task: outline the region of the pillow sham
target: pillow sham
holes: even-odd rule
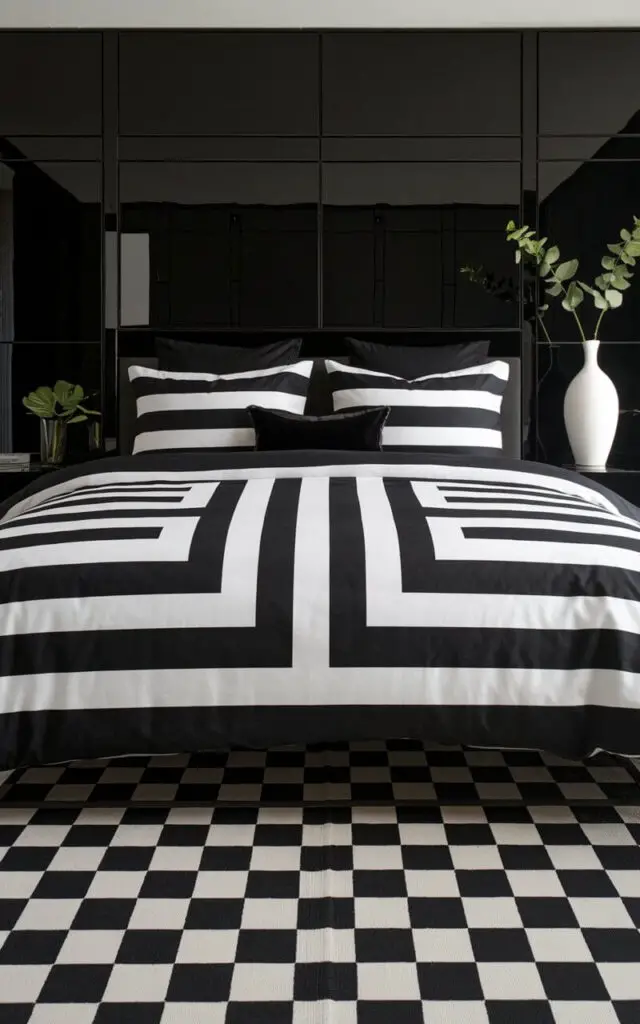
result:
[[[383,450],[434,451],[444,454],[496,454],[502,451],[501,407],[509,376],[509,363],[497,360],[464,369],[408,380],[399,377],[327,361],[327,369],[330,379],[334,410],[388,405],[390,412],[383,431],[382,446]]]
[[[408,379],[461,369],[479,364],[488,357],[490,341],[479,341],[431,346],[400,346],[376,343],[347,337],[345,341],[354,364],[366,369],[395,375]]]
[[[227,451],[252,450],[255,444],[255,434],[248,408],[251,404],[303,414],[312,366],[312,359],[284,366],[241,373],[224,375],[168,372],[135,365],[129,367],[129,376],[136,401],[137,420],[133,454],[155,451],[201,451],[207,449],[223,449]]]
[[[382,430],[389,413],[388,407],[374,407],[362,410],[346,411],[319,416],[300,415],[284,411],[278,411],[251,405],[249,409],[256,435],[256,451],[317,449],[322,450],[364,451],[380,451]]]
[[[160,370],[171,372],[185,372],[227,374],[274,367],[293,363],[298,360],[303,339],[297,338],[282,340],[253,348],[218,344],[200,343],[164,338],[155,338],[155,348]]]

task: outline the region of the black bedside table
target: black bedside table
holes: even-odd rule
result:
[[[634,504],[640,507],[640,469],[625,469],[614,467],[608,467],[601,471],[583,470],[571,465],[567,467],[598,483]]]
[[[60,465],[53,466],[48,464],[44,464],[36,460],[30,461],[28,470],[10,470],[0,468],[0,502],[4,501],[34,481],[41,478],[45,474],[52,474],[75,465],[94,462],[114,454],[113,452],[100,451],[80,459],[73,459]]]

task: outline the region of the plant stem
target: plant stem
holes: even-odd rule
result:
[[[601,311],[595,326],[594,333],[594,340],[598,340],[598,334],[601,322],[603,317],[607,311],[607,309]]]
[[[576,322],[583,343],[586,343],[586,337],[580,320],[575,310],[571,310],[573,316]],[[560,285],[563,295],[567,296],[567,291],[562,281],[558,280],[555,271],[552,270],[554,283]]]
[[[550,347],[552,346],[552,342],[543,319],[539,314],[536,314],[536,318],[541,328]]]

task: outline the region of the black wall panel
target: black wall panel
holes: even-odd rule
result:
[[[541,332],[503,232],[507,219],[525,216],[581,265],[580,276],[594,278],[607,245],[640,209],[640,32],[504,32],[122,32],[3,32],[0,40],[0,446],[32,445],[33,424],[23,414],[19,399],[30,388],[64,375],[100,391],[108,434],[115,424],[115,364],[118,352],[151,352],[155,333],[202,337],[223,331],[250,345],[264,332],[302,332],[310,352],[317,329],[339,334],[375,331],[392,340],[442,341],[442,335],[490,337],[495,354],[522,352],[534,431],[527,452],[559,463],[569,456],[562,421],[562,395],[581,358],[574,322],[557,306],[544,319],[551,341]],[[640,286],[603,322],[603,363],[619,386],[623,411],[613,461],[635,461],[640,379]],[[500,295],[471,282],[460,270],[467,265],[502,281]]]

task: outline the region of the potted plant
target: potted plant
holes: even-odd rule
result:
[[[82,386],[59,380],[53,388],[42,386],[31,392],[21,400],[30,414],[40,418],[40,456],[42,464],[51,465],[58,465],[63,462],[66,449],[68,425],[85,421],[92,417],[97,419],[101,415],[99,411],[88,408],[82,404],[86,396]]]
[[[601,469],[605,467],[613,442],[618,424],[619,406],[617,391],[611,380],[598,365],[599,333],[605,314],[622,306],[625,291],[630,287],[637,259],[640,255],[640,219],[634,216],[631,230],[624,228],[620,231],[620,241],[607,245],[608,252],[601,259],[602,272],[591,285],[575,278],[580,267],[577,258],[561,262],[559,247],[549,244],[546,237],[538,238],[536,232],[525,225],[519,227],[511,220],[506,227],[507,241],[515,243],[515,263],[525,262],[532,265],[545,290],[545,299],[559,299],[563,308],[574,319],[583,347],[585,364],[568,386],[564,401],[564,420],[576,465],[582,468]],[[592,299],[594,312],[594,328],[589,332],[578,311],[587,295]],[[540,318],[550,306],[545,300],[538,308]]]

